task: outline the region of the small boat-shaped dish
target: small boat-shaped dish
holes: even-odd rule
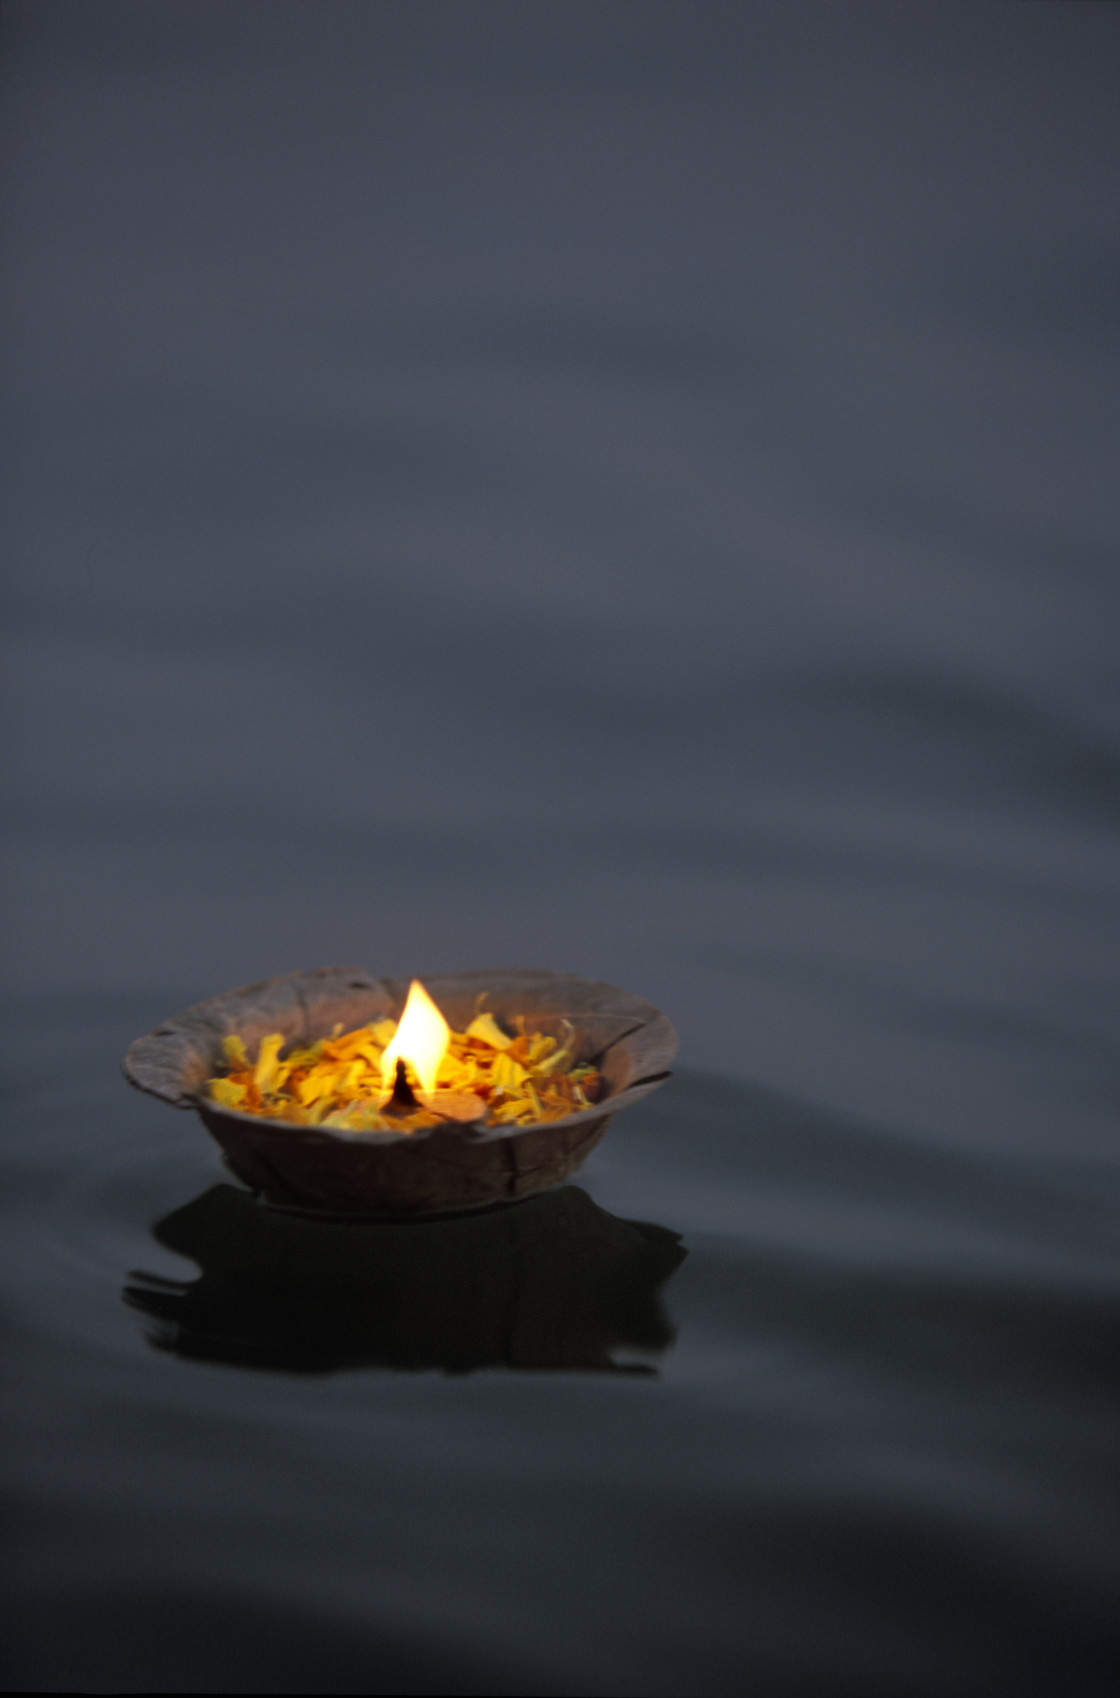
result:
[[[262,1038],[276,1032],[301,1045],[384,1018],[400,1019],[408,986],[355,968],[326,968],[276,977],[220,995],[186,1009],[131,1045],[122,1064],[129,1083],[179,1108],[196,1109],[235,1174],[270,1204],[355,1216],[413,1216],[453,1212],[509,1202],[570,1179],[603,1135],[612,1116],[663,1084],[677,1047],[676,1033],[667,1018],[648,1002],[602,982],[540,970],[506,969],[425,977],[424,985],[454,1030],[466,1029],[484,992],[487,1011],[529,1033],[565,1034],[577,1061],[593,1062],[602,1077],[602,1095],[589,1109],[532,1125],[446,1124],[405,1131],[350,1131],[339,1128],[303,1126],[227,1108],[208,1098],[205,1083],[225,1067],[222,1039],[237,1033],[253,1056]]]

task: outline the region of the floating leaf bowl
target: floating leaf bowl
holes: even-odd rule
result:
[[[603,1082],[603,1095],[591,1108],[551,1121],[528,1125],[446,1124],[413,1130],[352,1132],[334,1128],[301,1126],[221,1107],[204,1095],[207,1080],[225,1069],[222,1039],[238,1033],[253,1056],[263,1037],[276,1032],[301,1045],[384,1018],[400,1019],[408,984],[373,977],[360,968],[327,968],[277,977],[219,995],[185,1010],[130,1045],[122,1066],[129,1083],[177,1107],[197,1110],[233,1172],[270,1204],[350,1215],[411,1216],[451,1212],[507,1202],[550,1188],[572,1176],[604,1134],[612,1115],[663,1084],[678,1044],[673,1025],[652,1004],[612,986],[572,975],[523,968],[428,976],[423,982],[453,1029],[466,1029],[484,992],[486,1009],[510,1025],[561,1037],[571,1022],[574,1060],[595,1063]]]

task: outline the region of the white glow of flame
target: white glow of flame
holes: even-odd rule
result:
[[[448,1046],[450,1031],[448,1024],[420,982],[412,980],[407,1001],[395,1034],[383,1053],[381,1062],[383,1088],[391,1092],[394,1085],[397,1058],[404,1058],[425,1092],[434,1092],[439,1067]]]

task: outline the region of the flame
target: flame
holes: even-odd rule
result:
[[[404,1059],[426,1093],[434,1091],[440,1065],[448,1048],[450,1029],[442,1014],[420,982],[414,979],[411,983],[407,1001],[395,1034],[381,1057],[383,1089],[393,1090],[397,1058]]]

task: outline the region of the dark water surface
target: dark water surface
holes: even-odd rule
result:
[[[519,4],[14,0],[0,25],[5,613],[3,1258],[9,1317],[5,1426],[7,1685],[41,1689],[716,1694],[811,1698],[1088,1698],[1117,1689],[1120,883],[1120,243],[1116,213],[1120,12],[1106,5]],[[186,1003],[263,975],[336,961],[395,976],[511,963],[582,972],[652,998],[680,1026],[682,1071],[665,1091],[618,1120],[576,1184],[511,1211],[427,1226],[335,1227],[259,1210],[223,1173],[199,1123],[125,1091],[115,1068],[128,1041]]]
[[[57,1688],[467,1692],[1108,1693],[1119,1550],[1113,1508],[1117,1323],[1116,1192],[1090,1164],[951,1152],[786,1103],[761,1090],[690,1072],[616,1124],[579,1183],[504,1211],[418,1226],[331,1225],[263,1209],[223,1177],[196,1120],[125,1095],[91,1063],[108,1025],[104,1012],[84,1025],[72,1016],[41,1060],[68,1088],[29,1087],[9,1140],[3,1244],[13,1315],[18,1561],[10,1578],[12,1682]]]

